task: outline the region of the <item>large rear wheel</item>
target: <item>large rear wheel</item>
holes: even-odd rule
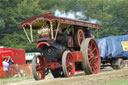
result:
[[[83,40],[81,46],[81,50],[83,57],[83,59],[82,66],[85,73],[86,74],[95,74],[99,72],[100,70],[100,56],[98,47],[95,40],[91,38],[87,38]]]
[[[35,80],[41,80],[45,78],[45,62],[44,58],[40,55],[36,55],[36,57],[35,55],[32,61],[32,70],[33,76]]]
[[[63,53],[62,60],[62,67],[64,74],[65,77],[70,77],[74,76],[75,70],[75,63],[72,55],[70,51],[66,51]]]

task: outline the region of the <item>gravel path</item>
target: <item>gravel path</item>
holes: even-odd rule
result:
[[[112,80],[116,80],[122,78],[128,78],[128,69],[124,69],[120,70],[116,70],[108,71],[101,72],[97,74],[89,75],[84,75],[84,73],[80,73],[75,75],[77,76],[70,78],[55,78],[57,79],[52,78],[48,78],[44,80],[36,81],[33,79],[24,80],[18,81],[13,81],[8,83],[4,83],[0,84],[1,85],[95,85],[101,82],[105,82],[104,81],[108,82]]]

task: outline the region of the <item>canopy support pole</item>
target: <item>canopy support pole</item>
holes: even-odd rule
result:
[[[29,42],[31,43],[31,41],[24,27],[23,27],[25,34]]]
[[[50,21],[50,25],[51,31],[51,39],[55,38],[54,37],[53,34],[53,30],[52,21]]]
[[[58,24],[55,36],[54,40],[56,40],[57,35],[59,30],[60,23],[58,23]]]
[[[31,24],[30,26],[30,31],[31,41],[33,42],[34,41],[33,38],[32,26]]]

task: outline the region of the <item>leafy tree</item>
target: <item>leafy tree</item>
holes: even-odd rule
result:
[[[4,29],[5,27],[5,23],[3,19],[1,17],[0,22],[0,29]]]
[[[96,23],[100,24],[101,27],[100,28],[98,31],[99,37],[103,37],[117,35],[127,34],[128,32],[127,30],[128,26],[127,19],[128,21],[128,0],[0,0],[0,45],[1,45],[13,48],[22,48],[27,50],[28,51],[32,51],[36,50],[34,44],[30,45],[27,40],[23,32],[20,27],[20,23],[25,20],[31,17],[36,15],[40,15],[46,12],[53,12],[54,14],[55,10],[58,10],[67,12],[71,11],[72,12],[77,12],[81,11],[86,17],[82,18],[82,20],[92,21],[94,20],[98,21]]]
[[[15,48],[28,48],[26,49],[30,48],[31,50],[31,47],[27,41],[26,41],[25,37],[26,38],[24,35],[23,30],[20,30],[20,23],[24,20],[35,15],[37,15],[45,12],[42,11],[44,10],[41,10],[38,4],[39,2],[39,0],[21,0],[23,1],[17,0],[19,1],[15,0],[11,0],[7,1],[7,4],[11,4],[7,6],[9,7],[4,8],[5,11],[1,14],[2,18],[4,22],[3,23],[1,22],[3,26],[5,29],[3,29],[1,33],[1,37],[0,37],[1,39],[0,44],[8,47]],[[5,27],[4,27],[4,23],[6,24]],[[30,47],[28,47],[29,45]]]

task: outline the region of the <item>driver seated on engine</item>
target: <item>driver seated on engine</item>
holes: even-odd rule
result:
[[[44,27],[42,25],[41,29],[38,30],[38,39],[43,38],[41,39],[46,40],[50,39],[50,28],[48,26]]]

